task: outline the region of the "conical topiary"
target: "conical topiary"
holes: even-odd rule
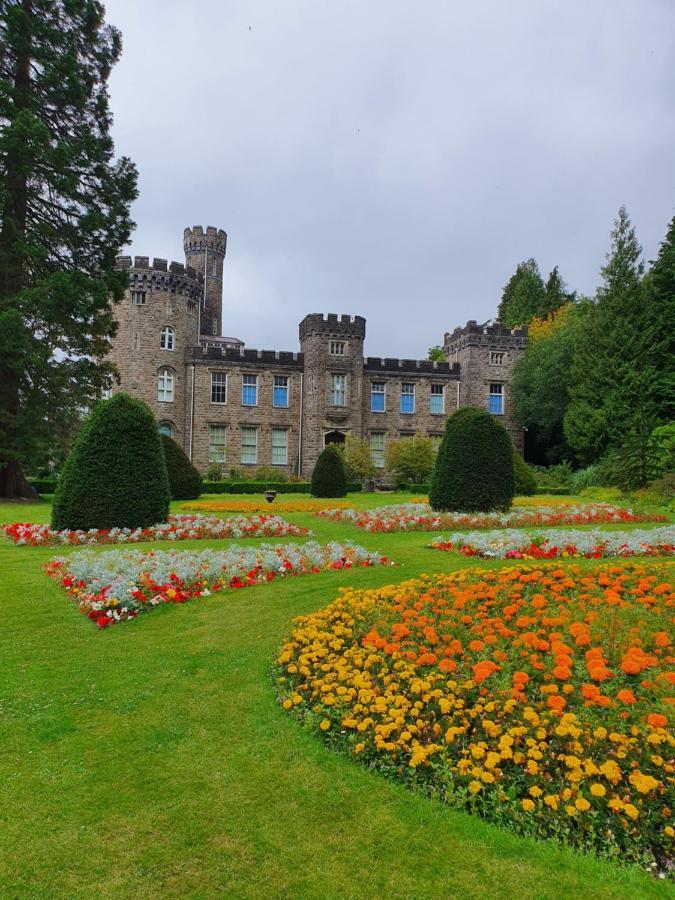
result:
[[[513,444],[505,428],[496,420],[495,416],[482,409],[467,407],[458,411],[447,420],[445,432],[439,449],[431,482],[430,503],[435,510],[447,510],[469,512],[499,510],[507,510],[511,505],[514,494]]]
[[[536,491],[537,485],[536,479],[521,455],[514,448],[513,453],[514,487],[515,494],[519,496],[525,496],[534,495]]]
[[[311,476],[311,494],[316,497],[335,498],[346,496],[347,491],[347,485],[345,468],[342,455],[336,447],[328,446],[320,453]]]
[[[200,495],[202,488],[202,477],[190,461],[178,443],[169,436],[162,434],[161,439],[167,470],[171,495],[172,500],[196,499]]]
[[[148,405],[124,393],[118,393],[110,399],[96,404],[77,436],[58,483],[52,510],[52,527],[59,529],[78,529],[124,527],[146,527],[166,520],[169,509],[170,492],[165,461],[156,421]]]

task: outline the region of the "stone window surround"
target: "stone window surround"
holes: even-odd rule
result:
[[[217,424],[208,424],[208,463],[225,464],[227,459],[227,425],[221,423]],[[222,458],[216,458],[217,448],[222,446]],[[222,441],[214,441],[215,433],[222,434]]]
[[[167,351],[174,351],[175,347],[175,331],[173,327],[169,325],[162,326],[160,333],[160,349]]]
[[[173,403],[175,398],[175,373],[173,369],[169,367],[160,367],[157,371],[157,402],[162,403]]]
[[[287,427],[278,427],[272,426],[271,431],[271,464],[273,465],[288,466],[288,457],[289,435],[290,429]],[[284,456],[283,460],[275,460],[275,450],[280,450],[282,448],[284,452]],[[283,443],[275,445],[275,434],[279,435],[279,434],[283,433],[284,437]]]
[[[210,374],[211,388],[210,401],[212,405],[227,405],[228,381],[228,373],[220,371],[211,371]],[[223,394],[225,399],[219,400],[214,400],[214,388],[224,388]],[[216,380],[222,376],[224,380],[222,381]]]
[[[258,434],[259,430],[258,426],[252,425],[243,425],[239,427],[240,435],[240,465],[252,465],[254,466],[258,464]],[[244,454],[245,448],[253,448],[252,458],[248,459],[244,459]],[[255,440],[248,442],[244,441],[244,433],[253,434]]]

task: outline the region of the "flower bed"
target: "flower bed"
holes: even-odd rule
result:
[[[164,540],[174,541],[210,538],[214,539],[256,537],[300,536],[309,533],[307,529],[290,523],[275,515],[256,515],[248,517],[241,516],[224,519],[216,516],[190,515],[170,515],[166,523],[160,523],[149,528],[125,528],[55,531],[45,524],[25,523],[15,523],[4,526],[4,535],[18,545],[40,546],[45,545],[88,545],[137,543]]]
[[[248,501],[226,500],[200,500],[192,501],[181,504],[181,509],[199,512],[230,512],[251,513],[268,512],[273,509],[279,512],[315,512],[326,507],[326,501],[307,499],[295,499],[277,498],[273,503]],[[350,503],[343,501],[329,500],[331,506],[337,506],[343,508],[351,507]]]
[[[335,508],[317,511],[316,515],[352,525],[371,532],[422,531],[438,531],[453,527],[460,528],[525,527],[668,521],[665,516],[658,514],[638,514],[626,509],[600,504],[560,507],[542,506],[538,508],[523,508],[515,507],[507,513],[436,513],[426,504],[407,503],[362,510]]]
[[[617,858],[663,868],[672,844],[673,735],[666,729],[675,679],[670,632],[674,593],[668,578],[672,564],[628,564],[620,567],[604,564],[586,572],[573,565],[555,567],[510,566],[495,570],[468,569],[369,590],[344,589],[338,599],[322,611],[298,618],[277,659],[280,702],[334,745],[390,775],[519,832],[552,837]]]
[[[194,598],[230,588],[241,588],[272,581],[278,578],[314,573],[324,570],[337,570],[388,564],[386,557],[353,544],[307,542],[301,545],[263,545],[256,548],[232,547],[222,550],[205,549],[200,552],[175,550],[149,552],[120,550],[97,553],[86,549],[51,561],[46,566],[47,575],[56,579],[77,602],[80,610],[101,628],[132,618],[168,603],[181,603]]]
[[[469,557],[512,559],[547,559],[577,557],[593,558],[645,556],[669,556],[675,554],[675,525],[649,530],[615,531],[611,532],[591,531],[553,531],[543,535],[534,536],[518,530],[504,530],[483,532],[455,533],[446,538],[437,538],[429,545],[432,549],[457,552]]]

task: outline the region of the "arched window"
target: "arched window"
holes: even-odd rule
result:
[[[173,328],[166,326],[161,330],[160,337],[160,349],[167,350],[174,350],[174,338],[175,334]]]
[[[173,426],[171,422],[165,421],[161,421],[158,426],[159,432],[164,435],[171,437],[173,436]]]
[[[171,370],[165,368],[158,371],[158,388],[157,399],[161,402],[173,402],[174,398],[174,376]]]

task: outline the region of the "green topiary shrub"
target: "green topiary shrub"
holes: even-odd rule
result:
[[[491,413],[477,408],[467,407],[456,412],[447,420],[445,433],[439,449],[431,482],[430,503],[435,510],[472,511],[509,510],[514,494],[513,445],[507,432]]]
[[[169,482],[171,498],[175,500],[195,499],[200,495],[202,488],[202,480],[201,476],[177,442],[167,435],[161,435],[162,444]]]
[[[513,454],[514,487],[516,496],[530,496],[536,494],[537,484],[536,479],[520,454],[514,448]]]
[[[118,393],[110,399],[96,404],[78,434],[59,480],[52,509],[52,527],[59,529],[78,529],[124,527],[146,527],[166,520],[169,509],[170,492],[165,461],[156,421],[147,405],[125,393]]]
[[[316,497],[336,498],[346,496],[347,489],[346,473],[342,455],[337,449],[329,446],[320,453],[311,476],[311,494]]]

